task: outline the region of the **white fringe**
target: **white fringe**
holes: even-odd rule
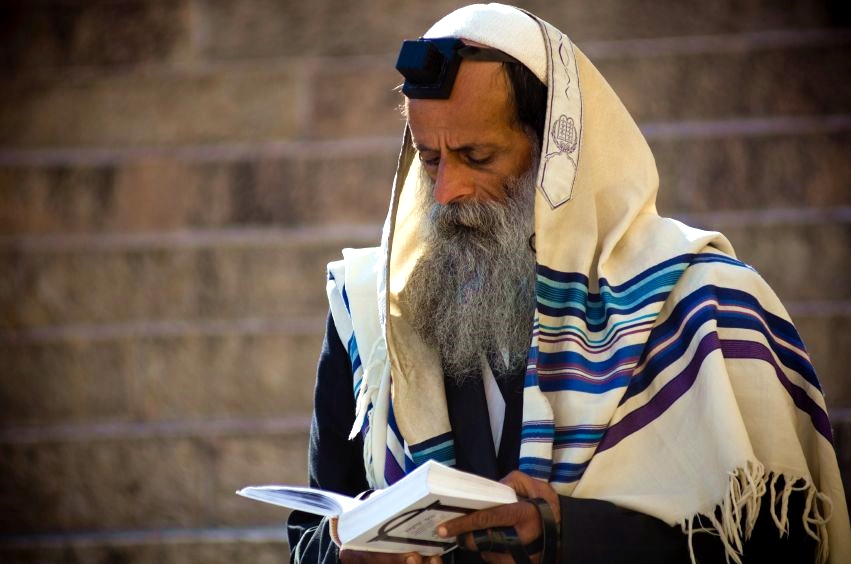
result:
[[[770,508],[771,516],[781,535],[788,535],[790,527],[788,509],[789,499],[793,491],[805,491],[807,496],[802,519],[805,531],[818,542],[817,564],[827,563],[829,549],[827,527],[833,504],[828,496],[819,492],[809,478],[793,477],[778,473],[768,473],[760,462],[748,462],[744,468],[739,468],[730,473],[729,490],[715,511],[708,514],[698,514],[683,520],[681,527],[688,537],[688,544],[692,564],[698,564],[693,547],[693,533],[707,533],[718,537],[724,546],[726,562],[740,564],[745,541],[750,538],[759,514],[761,502],[767,491],[770,495]],[[782,489],[778,489],[778,482],[781,477],[785,480]],[[709,522],[706,526],[704,520]]]

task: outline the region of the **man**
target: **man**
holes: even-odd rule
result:
[[[429,458],[512,484],[522,501],[474,513],[439,525],[438,534],[459,540],[460,549],[443,556],[445,561],[543,562],[842,562],[851,561],[848,518],[822,395],[803,346],[777,298],[753,270],[736,260],[728,241],[720,234],[695,230],[655,213],[656,173],[653,157],[639,130],[600,74],[560,31],[529,14],[497,3],[464,7],[436,23],[419,42],[405,43],[397,66],[404,75],[408,123],[381,248],[344,251],[344,261],[328,265],[331,314],[319,367],[310,451],[311,484],[353,495],[390,484]],[[420,555],[340,552],[332,540],[331,523],[295,512],[289,522],[293,561],[421,562]]]

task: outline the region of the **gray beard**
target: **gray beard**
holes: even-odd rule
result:
[[[472,376],[481,375],[483,355],[497,377],[518,371],[524,366],[531,339],[531,330],[535,304],[535,255],[529,241],[534,229],[534,181],[538,167],[534,166],[527,173],[506,183],[507,202],[463,202],[440,205],[433,200],[433,182],[423,173],[417,199],[424,210],[422,224],[425,248],[406,285],[403,299],[407,307],[411,324],[424,341],[439,351],[444,375],[455,379],[460,383]]]

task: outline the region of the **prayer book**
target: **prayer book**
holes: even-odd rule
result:
[[[455,547],[455,540],[437,537],[436,528],[440,523],[476,510],[517,501],[516,493],[510,486],[485,478],[455,469],[430,460],[388,488],[376,491],[364,499],[357,499],[336,493],[308,487],[273,485],[246,487],[237,491],[238,495],[268,503],[329,517],[337,517],[336,533],[343,547],[356,550],[387,552],[418,552],[424,555],[442,554]]]

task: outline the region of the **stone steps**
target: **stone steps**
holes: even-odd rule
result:
[[[224,233],[205,238],[171,236],[150,240],[144,238],[109,240],[84,237],[63,245],[63,238],[50,239],[40,246],[37,240],[21,248],[6,248],[0,251],[0,264],[7,275],[0,289],[0,307],[7,313],[0,327],[8,329],[67,324],[109,323],[119,321],[225,319],[256,316],[289,318],[324,312],[328,306],[324,288],[327,262],[341,258],[340,249],[345,246],[365,246],[378,244],[380,233],[378,225],[364,228],[331,235],[310,231],[305,234],[276,231],[246,237],[241,233]]]
[[[7,564],[55,564],[73,562],[101,562],[112,561],[130,564],[152,563],[165,564],[184,564],[188,562],[211,564],[230,564],[236,562],[250,562],[260,564],[278,564],[288,555],[288,549],[281,526],[261,529],[257,535],[254,528],[244,531],[236,529],[227,530],[223,533],[218,529],[185,532],[181,531],[152,531],[130,532],[120,535],[98,535],[93,538],[81,537],[52,536],[44,540],[40,537],[29,538],[26,543],[0,545],[0,559]],[[279,533],[278,537],[273,536],[269,529],[277,529]]]
[[[190,421],[224,418],[276,418],[297,415],[305,417],[311,412],[316,365],[324,331],[324,319],[318,316],[289,331],[272,323],[242,332],[236,331],[243,320],[234,319],[219,324],[231,327],[230,332],[204,334],[198,325],[184,324],[181,331],[149,330],[148,335],[122,336],[115,327],[107,328],[101,338],[70,327],[62,336],[34,338],[16,344],[0,343],[0,404],[4,405],[3,426],[12,426],[80,424],[105,422]]]
[[[289,433],[224,434],[204,436],[98,439],[79,441],[12,442],[0,444],[1,492],[0,532],[5,536],[14,534],[179,527],[202,527],[227,524],[238,526],[281,523],[286,515],[282,509],[235,496],[234,492],[244,485],[270,483],[304,483],[306,479],[307,432],[303,429]]]
[[[381,223],[388,207],[399,142],[395,137],[379,143],[360,143],[368,148],[332,145],[329,154],[322,155],[288,146],[281,153],[264,156],[262,147],[255,147],[252,154],[214,160],[203,151],[187,156],[145,156],[124,161],[121,154],[112,154],[108,163],[25,164],[0,166],[0,234],[114,232],[124,233],[186,229],[264,225],[288,226]]]
[[[246,527],[165,528],[121,530],[92,533],[54,533],[38,535],[0,535],[0,560],[13,564],[38,564],[66,562],[101,562],[109,559],[130,563],[162,562],[167,563],[202,562],[213,564],[238,562],[277,563],[286,555],[287,549],[282,522],[282,514],[267,516],[269,524]],[[835,412],[841,416],[833,419],[836,438],[846,446],[841,452],[851,453],[851,414]],[[851,482],[846,481],[846,491],[851,490]],[[845,457],[845,465],[851,463],[851,458]]]
[[[723,210],[789,208],[833,208],[851,205],[851,191],[847,190],[847,182],[851,175],[851,163],[847,157],[851,148],[851,128],[844,130],[801,131],[806,127],[805,123],[793,123],[790,129],[797,128],[801,133],[763,133],[751,135],[744,131],[734,132],[735,123],[727,122],[726,134],[723,127],[715,134],[685,140],[654,138],[652,129],[648,133],[660,176],[659,211],[666,214],[712,212]]]
[[[0,237],[58,233],[124,233],[263,226],[381,224],[388,206],[398,143],[396,137],[333,144],[315,143],[254,148],[255,154],[233,151],[215,161],[211,146],[175,155],[137,156],[131,151],[116,151],[100,156],[100,162],[73,164],[77,153],[65,152],[41,154],[19,155],[20,163],[0,165]],[[743,119],[691,122],[647,122],[643,126],[655,155],[660,176],[659,210],[666,215],[720,210],[789,207],[827,208],[851,205],[851,192],[845,189],[851,173],[851,114],[830,119],[810,118],[753,120]]]
[[[227,60],[287,56],[343,56],[351,54],[382,54],[397,49],[401,38],[419,37],[435,20],[458,6],[454,0],[436,0],[420,6],[388,0],[372,0],[368,9],[335,0],[317,0],[304,4],[256,1],[220,2],[213,0],[124,0],[119,5],[109,0],[66,0],[59,4],[41,1],[8,0],[0,11],[4,41],[0,66],[16,69],[39,67],[141,65],[156,63],[178,63],[197,60]],[[685,36],[781,29],[808,29],[848,23],[833,3],[800,2],[791,4],[760,0],[746,3],[729,0],[707,4],[664,1],[650,3],[633,0],[581,0],[559,4],[544,0],[520,0],[515,3],[566,30],[574,40],[650,38],[676,33]]]
[[[458,2],[405,3],[377,0],[366,10],[354,3],[324,0],[307,3],[203,0],[64,0],[60,2],[9,0],[0,14],[0,211],[0,489],[0,559],[4,562],[122,561],[127,562],[281,562],[287,550],[281,526],[287,511],[235,497],[233,490],[250,483],[304,482],[313,379],[326,309],[323,286],[325,262],[339,257],[339,247],[375,244],[387,205],[401,126],[393,60],[401,38],[417,36]],[[643,128],[654,150],[661,175],[660,212],[727,233],[742,259],[758,268],[787,304],[813,357],[826,391],[844,468],[851,468],[851,388],[847,384],[851,328],[849,145],[851,138],[851,94],[847,80],[851,33],[833,3],[723,0],[711,3],[581,0],[559,3],[534,0],[519,3],[566,30],[604,73]]]
[[[851,403],[851,388],[848,384],[848,366],[851,366],[851,303],[846,302],[842,304],[828,304],[821,313],[798,311],[790,303],[792,317],[804,341],[822,385],[832,421],[838,423],[845,421],[848,438],[847,442],[836,446],[842,449],[847,461],[851,462],[851,412],[848,408]],[[840,466],[846,476],[851,482],[851,466],[847,463]],[[851,495],[851,491],[846,487],[846,495]]]
[[[28,341],[0,346],[0,362],[5,368],[0,379],[5,426],[38,440],[68,440],[113,433],[135,434],[180,432],[169,426],[183,422],[194,432],[196,423],[209,420],[238,421],[298,417],[306,419],[311,410],[315,368],[322,337],[322,319],[318,317],[299,331],[276,333],[274,328],[224,334],[202,334],[197,326],[187,325],[182,332],[164,332],[128,338],[117,335],[94,337],[70,329],[63,336],[33,337]],[[851,300],[837,301],[785,301],[827,389],[829,404],[838,406],[851,403],[851,391],[842,386],[851,348],[847,342],[851,327],[847,314]],[[0,440],[9,440],[13,431],[5,430]],[[241,320],[230,320],[227,324],[237,327]]]
[[[98,529],[110,531],[156,527],[241,526],[279,523],[284,516],[275,508],[254,504],[229,494],[239,486],[251,483],[283,482],[298,483],[305,481],[306,434],[310,400],[302,398],[300,407],[288,402],[287,393],[257,386],[242,379],[241,386],[231,383],[233,400],[248,408],[258,404],[257,420],[175,419],[172,413],[146,413],[147,423],[132,412],[122,415],[130,421],[120,423],[121,413],[100,415],[113,418],[113,422],[50,425],[44,424],[8,429],[0,438],[0,487],[0,531],[3,535]],[[796,321],[817,365],[831,406],[846,404],[851,399],[844,383],[845,368],[850,360],[847,335],[851,335],[849,316],[797,313]],[[275,419],[258,402],[266,393],[275,395],[282,415],[299,411],[301,415]],[[843,430],[849,423],[839,408],[832,422]],[[175,370],[170,384],[181,388],[183,375]],[[90,354],[101,357],[103,350],[92,350]],[[191,389],[183,396],[185,401],[193,394]],[[184,418],[198,415],[190,411]]]
[[[283,139],[295,136],[298,127],[296,111],[296,84],[299,78],[292,68],[279,66],[272,68],[252,68],[213,72],[207,70],[179,72],[169,70],[152,77],[143,72],[119,73],[107,76],[89,75],[27,78],[17,77],[0,81],[0,145],[15,147],[155,144],[172,145],[230,140]]]
[[[185,68],[159,67],[97,73],[87,70],[13,75],[0,80],[0,146],[21,148],[178,145],[272,140],[349,138],[370,135],[398,135],[404,123],[397,110],[399,76],[393,68],[393,50],[386,54],[314,62],[294,59],[225,63]],[[640,42],[646,54],[632,44],[597,42],[588,44],[594,60],[637,120],[690,119],[753,115],[761,116],[851,112],[851,87],[842,79],[851,69],[848,56],[851,33],[824,31],[779,36],[762,46],[755,37],[735,35],[691,46],[687,37]],[[758,46],[748,51],[749,42]]]
[[[0,265],[8,274],[0,290],[0,307],[7,313],[0,326],[6,330],[82,324],[103,324],[165,320],[221,320],[259,317],[271,319],[321,315],[328,309],[323,284],[327,262],[340,258],[340,247],[378,244],[378,226],[372,239],[334,239],[288,242],[285,232],[277,239],[274,232],[261,243],[228,244],[224,237],[213,238],[196,246],[183,245],[175,238],[163,238],[162,244],[121,245],[88,248],[86,237],[79,246],[36,246],[0,250]],[[820,223],[818,213],[814,219],[806,214],[802,223],[786,221],[765,225],[731,225],[724,228],[744,261],[756,265],[784,300],[851,300],[851,272],[844,266],[851,263],[851,221]]]

